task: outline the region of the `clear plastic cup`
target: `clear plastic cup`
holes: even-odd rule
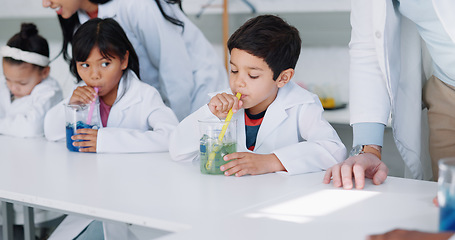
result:
[[[79,152],[79,147],[73,146],[74,141],[70,138],[76,134],[76,130],[84,128],[96,129],[100,129],[100,122],[99,103],[92,104],[94,105],[87,104],[79,105],[65,104],[66,126],[66,137],[67,147],[70,151]],[[89,111],[92,105],[93,106],[93,111]],[[91,118],[89,118],[89,113],[91,112]]]
[[[231,120],[230,122],[220,121],[199,121],[200,135],[201,133],[200,144],[200,169],[201,173],[208,174],[223,174],[223,171],[220,170],[220,166],[228,162],[223,160],[223,157],[228,154],[233,153],[237,151],[237,120]],[[220,141],[219,137],[224,125],[228,123],[226,131],[222,140]]]

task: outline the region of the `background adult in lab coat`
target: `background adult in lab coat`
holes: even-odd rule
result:
[[[382,145],[384,127],[390,115],[392,116],[392,126],[396,145],[406,165],[405,176],[420,179],[429,179],[438,172],[434,165],[438,159],[455,154],[455,76],[455,2],[451,0],[382,0],[378,1],[352,0],[351,13],[352,34],[350,45],[351,64],[350,75],[350,88],[351,122],[354,132],[353,145],[373,145],[377,147]],[[371,178],[375,184],[381,184],[386,178],[388,169],[375,155],[366,153],[349,158],[341,164],[336,165],[327,172],[324,182],[328,183],[332,174],[334,186],[341,186],[352,189],[352,174],[355,178],[356,188],[364,188],[364,177]],[[433,173],[431,173],[425,124],[427,117],[422,110],[422,88],[425,81],[430,78],[424,90],[424,102],[428,109],[428,121],[430,126],[430,150],[432,157]],[[443,132],[438,127],[446,128]]]
[[[110,17],[115,19],[125,30],[138,55],[141,67],[140,71],[141,79],[156,88],[162,96],[163,100],[176,114],[180,120],[209,101],[207,93],[227,88],[227,75],[220,58],[202,33],[184,14],[178,6],[182,6],[180,0],[96,0],[42,0],[43,6],[57,9],[64,38],[62,53],[68,60],[67,48],[76,27],[94,17],[105,18]]]

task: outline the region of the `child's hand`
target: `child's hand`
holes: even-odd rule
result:
[[[218,94],[211,99],[208,105],[211,112],[215,115],[220,119],[225,119],[230,109],[232,108],[234,114],[235,113],[241,108],[243,102],[237,99],[237,97],[231,94],[223,93],[220,94]]]
[[[94,88],[87,86],[82,86],[78,87],[74,90],[69,102],[69,104],[88,104],[96,100],[97,93],[96,92],[94,89]]]
[[[83,147],[84,148],[79,148],[79,152],[96,152],[97,142],[97,134],[98,130],[94,129],[84,128],[82,129],[78,129],[76,132],[77,135],[73,135],[71,138],[73,141],[74,139],[73,146],[79,147]],[[75,141],[77,140],[85,140],[83,141]]]
[[[235,174],[236,178],[247,174],[254,175],[267,173],[281,171],[285,171],[284,167],[276,156],[275,154],[258,154],[247,152],[238,152],[226,155],[223,159],[227,161],[233,160],[232,161],[221,166],[219,170],[224,171],[224,175],[229,176]]]

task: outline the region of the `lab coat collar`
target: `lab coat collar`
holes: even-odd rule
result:
[[[135,85],[131,82],[136,81],[140,81],[134,72],[130,70],[127,70],[123,75],[119,83],[117,95],[117,97],[112,107],[116,106],[122,110],[123,111],[124,111],[129,108],[129,107],[138,103],[142,100],[142,98],[136,94],[135,87],[134,88]]]
[[[98,18],[113,18],[116,16],[116,12],[115,12],[117,8],[115,6],[117,3],[117,1],[113,0],[103,4],[98,4]],[[78,13],[79,21],[81,25],[90,19],[90,18],[86,12],[82,10],[78,10],[77,13]]]
[[[290,82],[281,88],[279,90],[276,98],[268,108],[265,114],[264,118],[257,136],[256,144],[255,149],[260,148],[261,144],[265,142],[268,137],[282,122],[286,120],[288,116],[287,109],[291,108],[297,105],[308,103],[313,103],[314,99],[312,98],[311,94],[293,82]]]
[[[138,92],[137,87],[138,85],[133,82],[136,81],[140,81],[132,70],[127,70],[123,75],[119,83],[116,100],[112,106],[111,110],[109,115],[113,115],[118,116],[114,118],[110,117],[108,119],[107,126],[117,126],[121,124],[117,121],[120,121],[125,118],[126,113],[130,107],[139,103],[142,101],[142,97],[136,93]]]
[[[116,16],[116,12],[117,8],[115,7],[118,3],[118,1],[113,0],[103,4],[98,4],[98,18],[113,18]]]

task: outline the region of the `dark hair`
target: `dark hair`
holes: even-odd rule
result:
[[[227,44],[230,53],[235,48],[245,51],[257,57],[264,59],[273,72],[273,79],[276,80],[282,71],[290,68],[294,69],[299,58],[301,47],[301,41],[298,30],[279,17],[271,15],[263,15],[250,19],[231,35]]]
[[[49,46],[47,40],[38,34],[38,30],[35,24],[31,23],[22,23],[20,32],[16,34],[8,40],[7,44],[8,46],[20,49],[24,51],[37,53],[44,56],[49,57]],[[10,57],[4,57],[5,61],[12,64],[22,64],[24,61],[14,59]],[[34,65],[40,68],[45,68],[41,66]]]
[[[72,43],[72,55],[73,57],[70,62],[70,70],[76,77],[78,83],[82,80],[77,72],[76,62],[86,61],[91,52],[94,47],[98,47],[100,52],[103,57],[108,58],[118,57],[122,60],[127,51],[129,52],[128,63],[127,69],[133,70],[140,79],[139,68],[139,60],[134,48],[122,28],[114,19],[110,18],[102,19],[98,18],[94,18],[80,26],[74,35]]]
[[[63,54],[63,58],[68,62],[71,60],[68,54],[68,44],[71,43],[73,36],[75,30],[80,24],[79,18],[77,12],[69,18],[65,19],[60,15],[57,15],[61,26],[63,37],[63,43],[62,48],[59,54]],[[175,18],[171,17],[165,13],[159,0],[155,0],[158,7],[164,18],[170,22],[183,28],[185,23]],[[163,0],[168,4],[178,4],[179,8],[182,10],[181,0]],[[112,0],[88,0],[91,2],[97,4],[104,4]],[[133,14],[135,13],[130,13]]]

